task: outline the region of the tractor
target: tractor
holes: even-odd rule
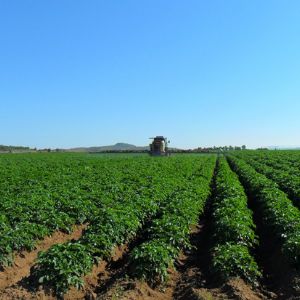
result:
[[[150,149],[149,154],[152,156],[169,156],[170,154],[169,150],[168,149],[168,143],[170,143],[166,137],[162,136],[156,136],[156,137],[149,138],[152,139],[152,143],[148,146],[150,146]]]

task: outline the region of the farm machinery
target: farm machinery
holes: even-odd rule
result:
[[[170,141],[166,138],[168,137],[160,136],[156,136],[156,137],[149,138],[152,139],[152,143],[148,146],[150,146],[150,149],[149,154],[152,156],[169,156],[170,154],[168,147],[168,143],[170,143]]]

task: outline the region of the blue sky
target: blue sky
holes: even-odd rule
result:
[[[187,148],[201,146],[226,145],[245,145],[252,147],[275,145],[300,145],[300,1],[236,0],[195,1],[127,0],[103,1],[48,0],[43,1],[21,0],[0,0],[0,144],[25,145],[35,147],[69,147],[102,145],[126,142],[141,145],[148,144],[148,137],[155,135],[165,135],[170,138],[172,146]]]

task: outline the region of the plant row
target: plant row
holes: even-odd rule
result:
[[[277,184],[263,175],[255,171],[256,170],[244,161],[231,155],[227,157],[232,168],[238,175],[241,181],[248,191],[254,198],[258,205],[264,224],[270,231],[276,235],[280,243],[282,252],[292,265],[298,268],[300,267],[300,212],[292,203],[285,193],[278,188]]]
[[[265,164],[259,160],[249,157],[242,157],[245,161],[255,168],[256,171],[264,175],[278,184],[279,188],[285,192],[294,202],[296,206],[300,207],[300,177],[295,174],[290,174],[293,172],[289,172],[282,168],[278,169],[269,164]]]
[[[259,162],[263,164],[273,168],[278,171],[282,171],[291,175],[300,175],[300,151],[262,151],[264,152],[257,151],[245,151],[243,152],[237,152],[234,154],[243,159],[247,159],[249,158]]]
[[[252,212],[247,206],[247,197],[241,184],[237,176],[230,168],[225,158],[221,157],[218,161],[214,189],[214,195],[212,205],[212,228],[213,234],[212,265],[213,273],[225,281],[232,277],[241,277],[250,282],[255,283],[261,275],[257,264],[250,252],[258,242],[255,233],[255,227],[252,216]]]
[[[166,205],[160,208],[160,216],[153,220],[147,232],[148,236],[148,240],[137,247],[133,250],[130,256],[130,261],[132,268],[133,274],[138,277],[144,279],[153,284],[164,282],[168,277],[168,268],[172,267],[175,259],[178,256],[181,249],[190,247],[189,236],[191,225],[196,225],[203,212],[206,201],[210,194],[210,185],[213,174],[216,158],[212,156],[202,162],[197,171],[189,178],[181,183],[180,188],[173,193]]]

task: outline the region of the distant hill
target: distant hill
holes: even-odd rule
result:
[[[77,152],[96,152],[115,151],[129,151],[127,150],[134,151],[149,150],[149,147],[147,146],[136,146],[131,144],[125,143],[117,143],[114,145],[103,146],[85,147],[81,147],[68,149],[68,151]]]

